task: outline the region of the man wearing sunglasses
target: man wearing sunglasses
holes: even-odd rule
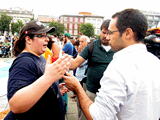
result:
[[[160,117],[160,83],[159,85],[160,77],[159,73],[160,69],[160,60],[155,56],[147,51],[146,47],[143,43],[143,40],[146,34],[148,26],[147,20],[145,16],[138,10],[132,9],[127,9],[113,15],[108,30],[108,37],[111,48],[115,53],[111,62],[105,72],[100,82],[101,86],[97,95],[94,102],[90,100],[77,81],[76,78],[68,74],[64,78],[65,81],[68,88],[75,91],[78,97],[83,112],[88,120],[94,119],[95,120],[154,120],[158,120]]]
[[[55,32],[55,28],[45,28],[40,22],[32,21],[25,25],[22,29],[20,34],[20,38],[16,42],[14,48],[14,53],[16,58],[13,62],[9,72],[8,87],[8,91],[7,96],[9,101],[9,105],[11,110],[5,119],[6,120],[38,120],[53,119],[64,120],[64,112],[63,103],[61,95],[58,84],[56,81],[60,79],[65,73],[68,69],[70,65],[71,57],[66,55],[59,59],[55,62],[50,65],[50,58],[46,61],[42,54],[46,51],[49,39],[47,37],[47,33]]]

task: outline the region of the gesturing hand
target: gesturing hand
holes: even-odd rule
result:
[[[73,91],[77,91],[76,90],[80,84],[76,77],[75,77],[72,75],[68,73],[65,74],[68,76],[64,76],[61,78],[63,78],[66,84],[66,86],[69,90]]]
[[[71,64],[70,65],[71,60],[71,56],[67,55],[64,55],[64,56],[55,61],[54,63],[50,64],[50,61],[51,57],[48,57],[45,69],[44,76],[48,82],[52,83],[51,84],[58,80],[66,73],[69,68]]]
[[[60,83],[62,84],[59,84],[60,91],[62,96],[69,91],[68,88],[65,87],[66,84],[64,83]]]

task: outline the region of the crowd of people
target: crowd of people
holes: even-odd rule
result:
[[[12,53],[14,44],[17,39],[17,37],[12,35],[13,36],[4,36],[3,33],[0,37],[0,46],[1,52],[0,57],[9,57],[14,55]]]
[[[65,116],[67,109],[67,93],[69,90],[73,91],[73,96],[77,98],[73,100],[77,102],[78,114],[78,120],[158,120],[160,117],[160,89],[159,80],[160,62],[158,58],[147,51],[146,47],[143,43],[143,40],[146,35],[148,25],[146,17],[138,10],[134,9],[125,9],[125,10],[115,13],[110,20],[104,20],[101,26],[100,38],[92,42],[90,40],[87,36],[80,34],[73,44],[70,33],[65,33],[61,40],[58,36],[54,35],[55,28],[45,28],[41,23],[34,21],[29,22],[23,27],[19,38],[14,45],[13,53],[16,57],[11,66],[9,72],[8,87],[8,91],[7,95],[11,111],[9,113],[4,120],[15,120],[50,119],[65,120]],[[67,72],[69,70],[74,70],[73,75]],[[49,36],[48,33],[54,33]]]

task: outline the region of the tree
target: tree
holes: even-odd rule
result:
[[[0,30],[3,31],[4,34],[4,31],[9,31],[9,24],[10,24],[12,19],[14,19],[12,17],[7,15],[6,13],[2,13],[0,17]]]
[[[87,23],[83,24],[84,23],[80,24],[79,29],[80,32],[89,37],[93,37],[94,35],[95,29],[94,31],[94,27],[91,23]]]
[[[33,18],[30,18],[30,21],[34,20],[34,16]]]
[[[21,30],[24,25],[22,21],[23,20],[17,20],[17,23],[13,23],[11,24],[11,28],[12,34],[17,33],[19,34]]]
[[[55,27],[56,29],[54,33],[54,34],[61,35],[59,34],[64,34],[65,30],[65,28],[64,24],[57,22],[53,22],[55,21],[49,23],[49,27]]]

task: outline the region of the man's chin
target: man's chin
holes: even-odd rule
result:
[[[102,44],[106,46],[110,45],[107,43],[109,42],[106,43],[103,42]]]

